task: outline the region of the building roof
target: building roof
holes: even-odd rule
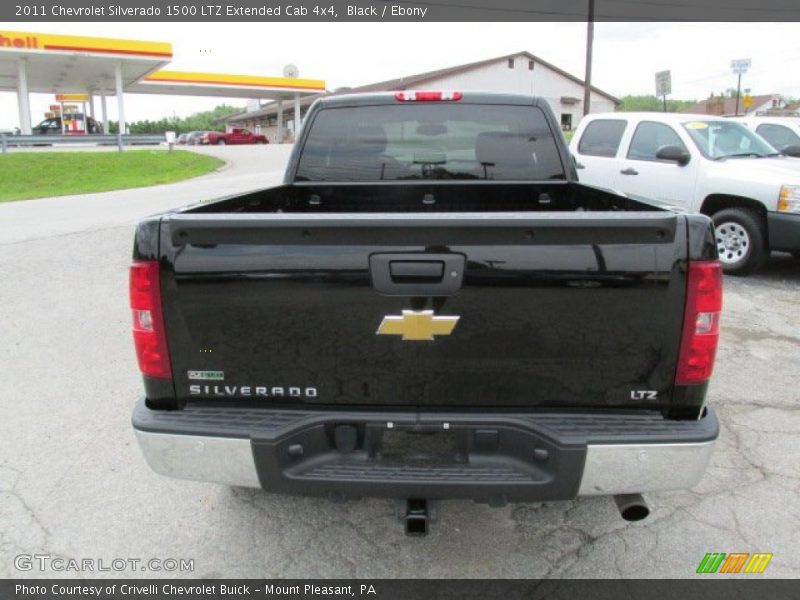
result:
[[[733,115],[736,111],[736,97],[731,97],[713,96],[686,109],[681,112],[695,114],[706,114]],[[739,101],[739,113],[742,114],[753,111],[776,98],[781,98],[780,94],[751,95],[752,103],[749,109],[745,109],[741,97]],[[720,112],[719,105],[720,103],[722,107]]]
[[[277,114],[277,102],[270,102],[259,109],[250,111],[244,111],[226,116],[217,120],[217,122],[240,122],[267,117],[273,116]],[[301,110],[308,107],[318,98],[333,94],[326,91],[327,92],[304,96],[299,99]],[[292,114],[294,109],[294,101],[285,102],[283,106],[285,115]]]
[[[479,61],[394,79],[387,80],[353,88],[348,92],[365,92],[391,90],[405,90],[430,80],[463,72],[498,62],[502,62],[518,56],[523,56],[554,71],[564,77],[571,80],[580,85],[585,85],[583,80],[571,74],[527,51],[523,51]],[[619,99],[593,86],[592,91],[609,99],[617,105],[621,103]]]
[[[498,62],[502,62],[514,57],[523,56],[554,71],[560,75],[580,85],[584,85],[584,81],[529,52],[524,51],[451,67],[373,83],[350,88],[341,88],[334,91],[305,97],[300,100],[300,108],[305,108],[318,98],[343,93],[365,93],[377,91],[406,90],[420,85],[437,78],[453,75]],[[224,119],[227,122],[238,122],[275,115],[277,111],[277,103],[271,103],[256,111],[244,112],[232,115]],[[609,99],[616,105],[622,104],[619,99],[593,86],[592,91]],[[292,113],[294,109],[294,103],[289,103],[284,109],[284,113]]]

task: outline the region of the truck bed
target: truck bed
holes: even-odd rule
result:
[[[194,206],[180,214],[272,213],[302,213],[306,214],[411,212],[415,213],[510,212],[577,212],[654,211],[653,205],[626,196],[571,182],[534,183],[530,182],[498,182],[490,180],[472,180],[468,181],[448,181],[360,183],[295,183],[256,191]]]

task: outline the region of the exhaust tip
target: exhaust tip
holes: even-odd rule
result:
[[[621,515],[624,520],[631,522],[641,521],[650,515],[650,511],[649,507],[642,505],[634,505],[636,506],[631,506],[621,511]]]
[[[614,499],[622,518],[629,522],[634,522],[643,520],[648,517],[650,513],[650,509],[648,504],[640,494],[626,494],[614,496]]]

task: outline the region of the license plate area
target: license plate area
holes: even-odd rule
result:
[[[450,430],[424,431],[389,429],[384,429],[380,437],[380,441],[373,458],[384,462],[417,465],[446,464],[462,464],[467,461],[467,457],[462,440],[464,436],[458,432]]]

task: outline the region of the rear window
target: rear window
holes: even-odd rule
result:
[[[441,102],[322,109],[311,124],[299,161],[295,179],[302,181],[460,180],[537,180],[566,179],[554,138],[541,109],[530,106],[487,105]]]
[[[583,133],[578,146],[578,151],[580,154],[605,157],[615,157],[627,123],[625,120],[613,119],[599,119],[593,121],[588,124]]]

